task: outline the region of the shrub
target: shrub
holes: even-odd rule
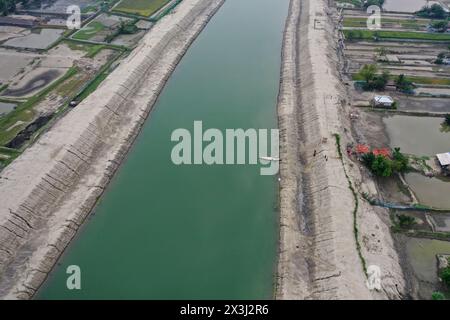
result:
[[[445,267],[441,272],[440,276],[444,283],[450,288],[450,267]]]
[[[448,126],[450,126],[450,114],[447,114],[445,117],[444,124]]]
[[[404,228],[408,228],[414,225],[415,223],[415,218],[413,217],[408,216],[404,215],[399,215],[398,218],[400,227]]]
[[[432,300],[445,300],[445,297],[443,293],[439,292],[433,292],[432,295]]]

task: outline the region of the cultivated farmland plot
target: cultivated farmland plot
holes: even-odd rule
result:
[[[114,8],[114,12],[115,11],[147,17],[149,17],[155,13],[160,9],[172,0],[123,0]]]

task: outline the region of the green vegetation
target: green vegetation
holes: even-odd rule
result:
[[[380,31],[366,30],[343,30],[345,37],[349,40],[374,40],[376,41],[382,39],[401,39],[420,40],[443,41],[450,41],[450,34],[442,33],[428,33],[422,32],[400,31],[386,31],[378,30]]]
[[[94,20],[85,26],[80,30],[73,35],[73,39],[82,40],[88,40],[92,38],[96,34],[106,28],[103,24],[98,21]]]
[[[87,58],[91,58],[95,57],[95,55],[103,49],[105,48],[105,45],[99,44],[89,44],[73,41],[69,41],[64,42],[69,46],[70,49],[75,50],[85,51],[86,52],[86,56]]]
[[[446,285],[446,286],[450,288],[450,267],[446,267],[441,271],[440,276],[443,281]]]
[[[355,206],[353,210],[353,224],[354,234],[356,245],[357,250],[364,272],[367,277],[367,268],[365,259],[362,254],[361,247],[359,240],[359,231],[357,223],[357,214],[359,206],[359,200],[358,195],[346,171],[341,148],[340,135],[338,134],[334,134],[338,153],[339,157],[341,161],[344,173],[348,182],[348,187],[352,193],[355,202]]]
[[[15,0],[0,0],[0,14],[5,16],[9,14],[10,13],[14,13],[16,9],[16,2],[19,2]]]
[[[378,90],[384,90],[388,82],[390,76],[387,71],[383,71],[381,75],[377,75],[378,67],[374,64],[367,64],[369,65],[364,65],[356,76],[364,80],[363,89],[367,91]]]
[[[393,152],[392,159],[390,159],[382,155],[376,155],[371,152],[366,154],[362,156],[363,162],[370,171],[377,176],[382,177],[390,177],[394,173],[399,173],[407,171],[409,167],[409,159],[404,155],[400,152],[400,148],[395,148]]]
[[[440,85],[450,85],[450,78],[435,78],[416,76],[406,76],[406,79],[411,82],[419,84]],[[353,78],[354,81],[363,81],[364,79],[358,72],[357,74],[353,74],[352,78]],[[391,76],[390,75],[390,79],[395,80],[395,77]]]
[[[362,0],[337,0],[337,2],[342,3],[346,3],[351,4],[358,8],[362,7]]]
[[[448,27],[448,22],[447,20],[444,20],[440,21],[434,21],[429,25],[438,32],[440,32],[442,33],[447,31]]]
[[[416,30],[425,29],[429,25],[430,21],[422,19],[408,20],[396,19],[386,18],[382,18],[381,22],[383,27],[387,27],[390,25],[398,25],[406,29]],[[346,17],[343,22],[343,26],[348,28],[359,27],[367,27],[367,18],[360,18]]]
[[[119,27],[115,32],[109,35],[105,38],[105,41],[109,43],[110,42],[117,36],[121,34],[132,34],[137,33],[138,29],[135,24],[138,20],[130,21],[125,21],[121,20]]]
[[[443,293],[439,292],[433,292],[432,295],[432,300],[445,300],[445,297]]]
[[[441,125],[441,132],[450,132],[450,114],[447,114],[444,119],[444,120]]]
[[[423,17],[434,19],[443,19],[447,18],[448,15],[442,7],[438,4],[434,4],[429,7],[428,6],[424,6],[420,11],[416,12],[416,15]]]
[[[384,4],[385,0],[368,0],[363,4],[364,8],[368,8],[369,6],[374,5],[379,7],[382,8]]]
[[[435,78],[416,76],[408,76],[407,79],[415,83],[421,84],[440,85],[450,85],[450,78]]]
[[[14,149],[9,148],[0,146],[0,168],[5,167],[15,159],[20,153],[20,152]]]
[[[404,215],[399,215],[398,218],[398,222],[400,227],[403,228],[407,229],[410,228],[415,225],[415,218],[413,217],[408,216]]]
[[[411,93],[413,89],[413,85],[411,81],[409,79],[408,80],[404,74],[400,74],[395,80],[396,89],[405,93]]]
[[[123,0],[112,10],[115,11],[147,17],[149,17],[152,15],[169,2],[171,0]]]

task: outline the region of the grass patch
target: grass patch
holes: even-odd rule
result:
[[[439,85],[445,85],[450,86],[450,78],[433,78],[429,77],[413,76],[406,76],[406,79],[417,84]],[[355,81],[364,81],[364,80],[361,76],[356,73],[352,75],[352,79]],[[389,79],[394,80],[398,77],[395,75],[390,75]]]
[[[375,36],[380,39],[420,40],[442,41],[446,41],[450,42],[450,34],[446,33],[425,33],[406,31],[386,31],[378,30],[380,31],[364,30],[343,30],[345,37],[350,40],[354,39],[373,40]]]
[[[146,17],[150,17],[152,15],[165,5],[171,1],[169,0],[123,0],[112,10],[115,11]]]
[[[383,27],[387,27],[392,24],[396,25],[400,25],[402,28],[415,30],[419,30],[422,28],[426,28],[430,21],[426,20],[410,20],[392,19],[382,18],[381,23]],[[343,25],[345,27],[350,27],[348,28],[357,27],[367,27],[367,18],[352,18],[348,17],[344,18]]]
[[[361,247],[359,240],[359,230],[357,224],[357,214],[359,206],[359,200],[357,192],[354,188],[350,178],[348,175],[344,164],[342,150],[341,151],[340,134],[334,134],[336,141],[336,145],[339,157],[341,161],[344,173],[346,178],[348,182],[348,187],[352,193],[354,198],[355,204],[353,211],[353,224],[354,234],[358,255],[360,259],[364,272],[367,278],[367,267],[365,259],[362,254]]]
[[[77,32],[72,36],[73,39],[82,40],[89,40],[99,32],[104,30],[106,28],[103,24],[98,21],[92,21]]]

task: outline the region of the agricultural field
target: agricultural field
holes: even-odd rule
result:
[[[379,30],[375,31],[371,30],[347,30],[347,29],[343,31],[347,39],[352,40],[356,39],[367,40],[371,40],[375,38],[382,39],[390,39],[413,40],[418,40],[441,41],[446,41],[450,43],[450,33],[434,33],[420,32],[398,31],[389,31]]]
[[[170,2],[170,0],[122,0],[119,4],[114,7],[113,11],[137,15],[145,17],[149,17],[155,13],[164,6]]]
[[[9,86],[1,91],[0,101],[2,101],[2,105],[7,107],[14,102],[14,108],[0,116],[0,145],[11,149],[20,150],[37,134],[44,128],[51,119],[65,109],[72,100],[87,96],[86,91],[92,92],[92,86],[96,87],[106,76],[110,65],[120,55],[121,51],[102,45],[94,45],[69,41],[63,41],[44,55],[34,57],[31,64],[25,66],[30,70],[27,74],[33,75],[40,69],[38,61],[42,62],[49,61],[57,62],[60,56],[66,57],[65,61],[71,62],[61,69],[62,74],[46,86],[33,91],[33,95],[22,96],[18,99],[11,96],[11,89],[15,86]],[[23,77],[24,87],[32,87],[30,77]]]
[[[94,20],[84,27],[73,36],[73,39],[82,40],[89,40],[95,36],[98,33],[102,31],[107,27],[100,22]]]
[[[413,30],[425,30],[431,21],[426,19],[400,19],[386,18],[382,18],[381,21],[382,28],[401,28]],[[346,17],[343,22],[343,26],[347,28],[367,28],[367,18],[351,17]]]

